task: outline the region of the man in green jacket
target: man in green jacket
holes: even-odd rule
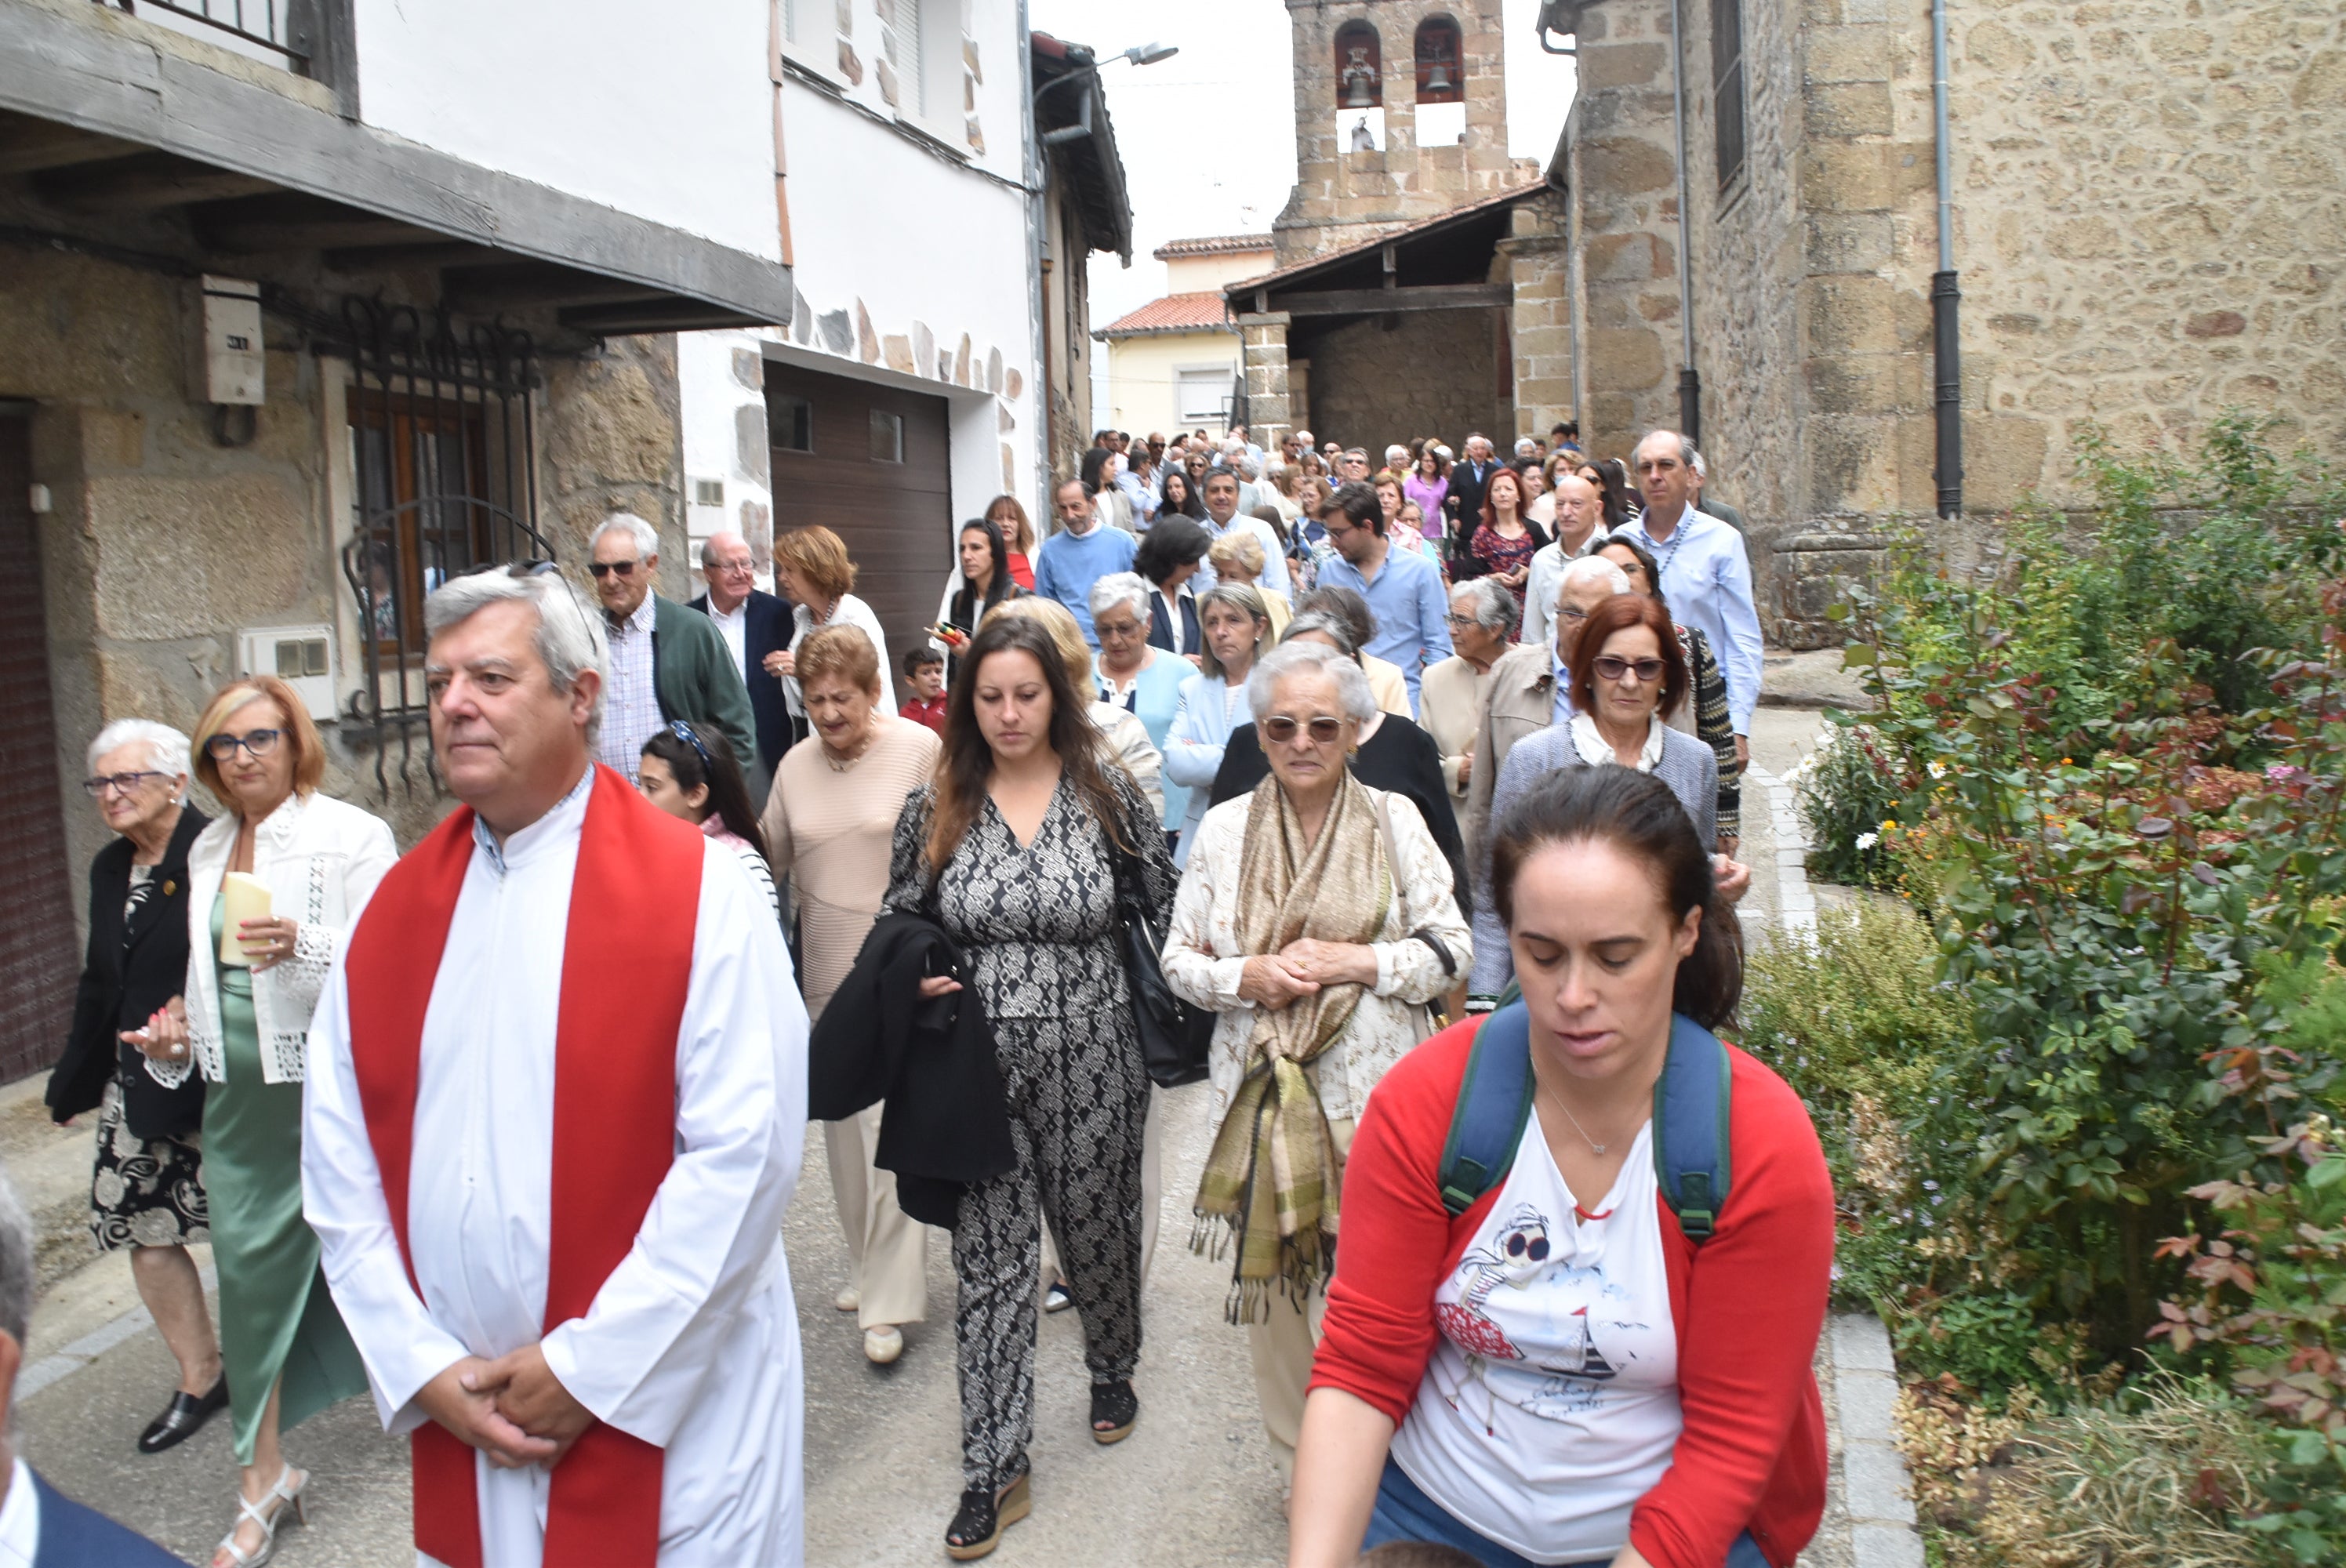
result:
[[[671,720],[679,719],[722,734],[747,774],[756,764],[753,717],[747,689],[720,632],[709,617],[650,593],[658,565],[658,535],[649,523],[631,514],[617,513],[598,524],[590,543],[590,570],[605,616],[611,659],[598,746],[601,761],[634,779],[644,741]]]

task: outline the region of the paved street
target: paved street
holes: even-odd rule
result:
[[[1145,1414],[1131,1440],[1105,1450],[1089,1441],[1078,1326],[1072,1312],[1045,1319],[1040,1356],[1034,1516],[1011,1531],[994,1561],[1004,1563],[1191,1565],[1276,1563],[1285,1545],[1277,1481],[1257,1420],[1244,1344],[1219,1316],[1227,1268],[1188,1252],[1188,1206],[1209,1134],[1202,1086],[1169,1095],[1163,1229],[1148,1289],[1148,1336],[1138,1383]],[[56,1482],[201,1563],[233,1516],[233,1468],[226,1419],[162,1457],[139,1457],[132,1443],[172,1385],[171,1363],[154,1330],[123,1316],[138,1308],[122,1257],[91,1260],[81,1218],[88,1173],[88,1127],[49,1128],[36,1080],[0,1093],[0,1150],[42,1228],[44,1295],[26,1356],[31,1377],[54,1380],[20,1403],[29,1459]],[[785,1230],[806,1347],[808,1562],[816,1568],[933,1563],[959,1489],[949,1259],[941,1237],[930,1251],[932,1321],[908,1329],[904,1359],[886,1369],[864,1362],[852,1319],[829,1308],[845,1266],[819,1139],[814,1138]],[[279,1561],[290,1567],[392,1568],[411,1563],[404,1446],[383,1439],[364,1400],[340,1406],[292,1433],[289,1451],[314,1475],[310,1524],[289,1532]],[[1780,880],[1766,786],[1747,787],[1745,853],[1756,869],[1747,909],[1761,930],[1773,919]],[[1763,708],[1754,723],[1755,767],[1780,776],[1803,755],[1821,725],[1812,710]]]

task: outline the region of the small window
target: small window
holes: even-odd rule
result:
[[[924,40],[926,0],[897,0],[894,9],[896,66],[904,107],[914,118],[925,117],[929,111]]]
[[[770,394],[768,399],[770,445],[776,450],[811,454],[815,449],[812,437],[813,412],[811,402],[804,398]]]
[[[901,415],[874,409],[870,413],[870,457],[873,463],[900,463],[903,461],[903,421]]]
[[[1225,419],[1233,383],[1233,372],[1227,369],[1178,371],[1177,381],[1178,418],[1185,423],[1219,423]]]
[[[1458,25],[1447,17],[1435,17],[1420,24],[1415,36],[1415,80],[1416,100],[1420,105],[1463,102],[1463,59]]]
[[[1746,149],[1745,92],[1740,0],[1711,0],[1711,20],[1715,120],[1715,147],[1719,188],[1724,191],[1742,171]]]
[[[725,503],[723,480],[698,479],[693,482],[694,492],[693,504],[699,506],[721,508]]]
[[[1365,22],[1353,21],[1339,28],[1335,36],[1333,58],[1339,107],[1349,109],[1382,107],[1381,41],[1374,28]]]

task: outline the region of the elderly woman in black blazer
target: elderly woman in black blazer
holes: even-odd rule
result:
[[[185,988],[189,947],[188,855],[208,818],[185,803],[190,766],[189,739],[165,725],[126,718],[107,726],[89,746],[85,786],[117,839],[97,852],[91,866],[88,943],[68,1043],[48,1084],[46,1102],[56,1122],[98,1108],[91,1227],[101,1251],[128,1247],[136,1286],[179,1366],[180,1382],[169,1404],[138,1441],[141,1452],[157,1453],[186,1439],[227,1402],[221,1359],[189,1246],[210,1239],[199,1143],[205,1090],[200,1075],[168,1088],[144,1069],[143,1056],[119,1036],[147,1026],[156,1013]]]

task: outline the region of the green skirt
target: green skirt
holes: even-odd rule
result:
[[[332,1299],[320,1264],[318,1240],[303,1217],[301,1171],[302,1084],[264,1082],[249,970],[217,965],[226,1081],[209,1085],[203,1115],[206,1183],[219,1288],[219,1337],[240,1463],[250,1464],[270,1390],[281,1383],[279,1430],[289,1430],[330,1405],[369,1390],[363,1363]],[[217,952],[221,912],[214,906],[212,952]]]

